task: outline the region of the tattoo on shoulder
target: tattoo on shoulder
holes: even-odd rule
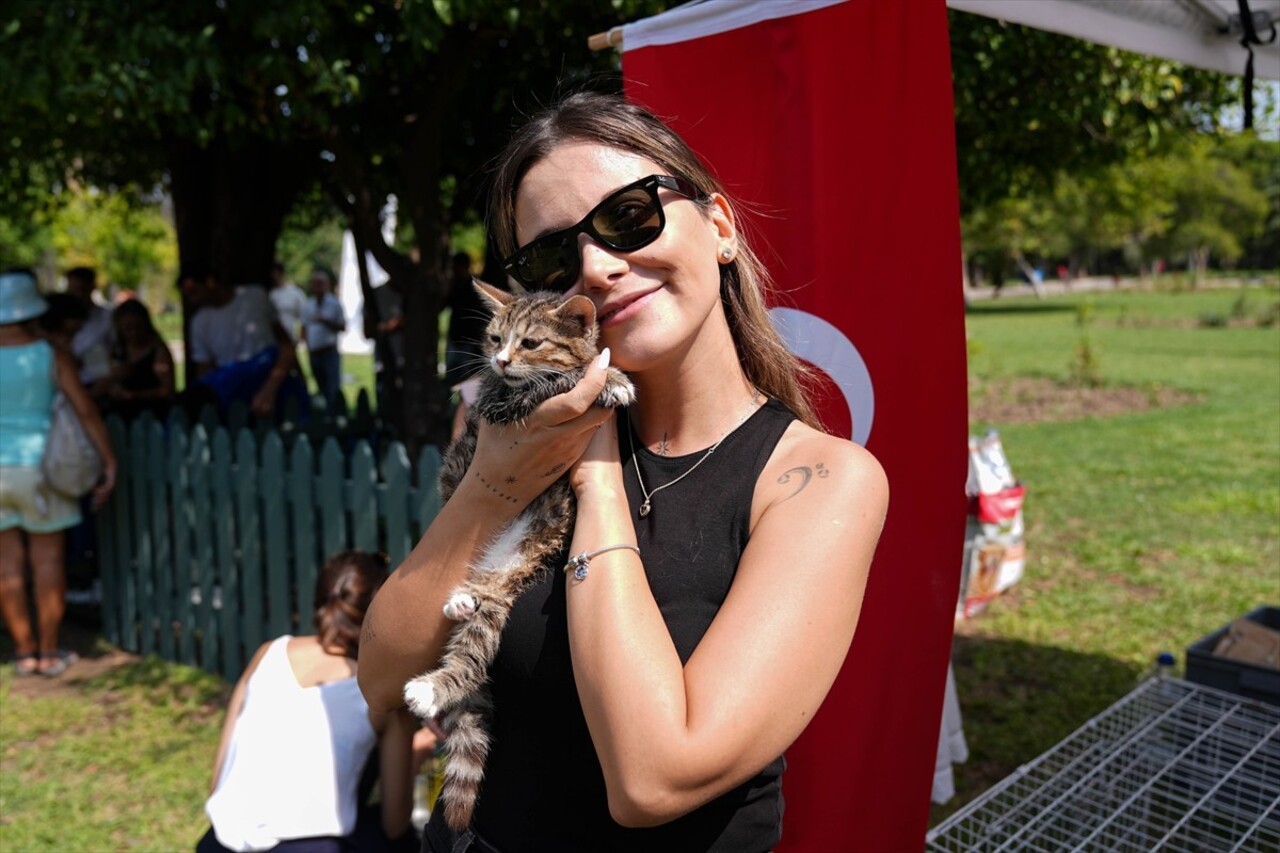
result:
[[[782,500],[788,500],[803,491],[810,483],[815,476],[819,478],[826,478],[830,473],[823,463],[819,462],[812,466],[796,466],[783,473],[777,481],[780,485],[784,485],[795,482],[793,491]]]

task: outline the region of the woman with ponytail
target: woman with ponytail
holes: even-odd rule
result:
[[[387,557],[352,549],[333,556],[322,568],[315,587],[314,618],[315,636],[282,636],[259,647],[232,693],[215,761],[211,792],[205,808],[213,826],[198,843],[196,852],[273,850],[312,853],[400,848],[398,841],[416,850],[416,838],[410,831],[413,779],[412,741],[418,725],[406,711],[371,712],[355,682],[359,638],[366,610],[387,574]],[[357,829],[357,817],[363,804],[359,795],[361,776],[376,745],[378,752],[381,828]]]

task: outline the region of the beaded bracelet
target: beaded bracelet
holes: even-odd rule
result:
[[[565,572],[573,571],[574,578],[578,581],[583,581],[587,577],[590,560],[595,557],[610,551],[624,549],[629,549],[640,555],[639,547],[629,544],[616,544],[588,552],[584,552],[570,558],[564,568]]]

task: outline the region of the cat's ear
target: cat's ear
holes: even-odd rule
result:
[[[514,298],[511,294],[473,277],[472,284],[481,299],[491,312],[495,313]]]
[[[596,310],[593,302],[584,295],[578,294],[567,299],[557,307],[556,314],[565,320],[571,320],[580,326],[584,333],[593,330],[596,319]]]

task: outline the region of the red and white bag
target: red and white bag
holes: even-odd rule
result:
[[[1021,579],[1025,565],[1025,551],[1022,507],[1026,489],[1014,478],[997,431],[989,431],[986,435],[969,439],[969,472],[966,490],[969,497],[969,509],[960,592],[957,609],[957,616],[968,617],[980,612],[989,602]]]

